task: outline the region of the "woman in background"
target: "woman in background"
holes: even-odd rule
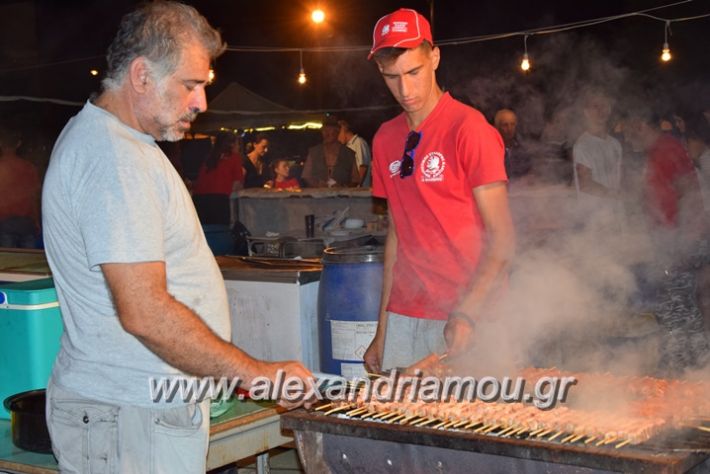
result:
[[[264,186],[268,178],[265,173],[263,156],[267,153],[269,144],[267,136],[261,133],[257,133],[254,137],[247,145],[246,152],[247,156],[243,163],[244,171],[244,188],[259,188]]]
[[[230,195],[243,187],[244,181],[244,172],[242,158],[239,153],[239,141],[237,136],[229,132],[220,132],[216,138],[209,155],[200,168],[198,177],[193,188],[193,200],[202,225],[230,225],[231,216],[230,203]]]

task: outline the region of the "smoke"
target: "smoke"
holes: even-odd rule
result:
[[[533,156],[533,175],[510,184],[510,200],[518,241],[518,252],[504,296],[491,307],[487,318],[476,327],[477,337],[470,358],[463,362],[466,372],[505,374],[525,366],[556,367],[577,371],[617,373],[631,375],[681,376],[685,369],[700,377],[699,367],[708,348],[693,297],[692,265],[686,264],[698,255],[698,235],[686,236],[650,225],[643,190],[643,159],[626,152],[624,158],[625,180],[619,201],[593,210],[579,205],[574,187],[570,186],[572,145],[586,128],[581,106],[586,94],[593,92],[609,96],[614,103],[610,132],[623,113],[637,106],[639,96],[650,96],[635,75],[601,44],[580,35],[559,35],[535,40],[535,49],[530,51],[533,67],[545,72],[529,78],[494,70],[463,81],[455,89],[460,96],[492,118],[496,110],[509,107],[517,113],[521,142]],[[676,312],[669,321],[653,317],[659,311]],[[660,308],[670,300],[677,308]],[[702,220],[695,211],[690,220]],[[686,90],[698,90],[697,83]]]

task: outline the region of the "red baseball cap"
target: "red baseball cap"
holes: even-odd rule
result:
[[[388,47],[407,48],[414,48],[420,45],[422,41],[426,40],[433,44],[431,29],[429,22],[420,14],[414,10],[402,8],[379,19],[375,26],[373,33],[373,45],[368,56],[368,60],[372,58],[373,54],[379,49]]]

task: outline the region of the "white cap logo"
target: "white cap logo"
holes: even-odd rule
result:
[[[389,24],[385,24],[382,29],[381,34],[383,36],[387,35],[390,31],[390,26]]]
[[[395,21],[397,22],[393,22],[393,26],[392,27],[393,31],[397,32],[404,33],[408,32],[408,22],[406,21]]]

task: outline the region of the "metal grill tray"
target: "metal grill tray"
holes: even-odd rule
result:
[[[669,435],[660,435],[640,445],[628,445],[618,449],[611,445],[600,447],[577,443],[573,444],[533,439],[498,437],[494,435],[476,434],[470,431],[433,429],[351,418],[308,411],[302,409],[283,414],[281,420],[281,428],[298,432],[314,432],[360,438],[481,453],[549,463],[562,464],[615,472],[646,473],[665,473],[707,472],[706,463],[700,466],[710,455],[707,449],[709,438],[699,431],[687,430],[674,432]]]

